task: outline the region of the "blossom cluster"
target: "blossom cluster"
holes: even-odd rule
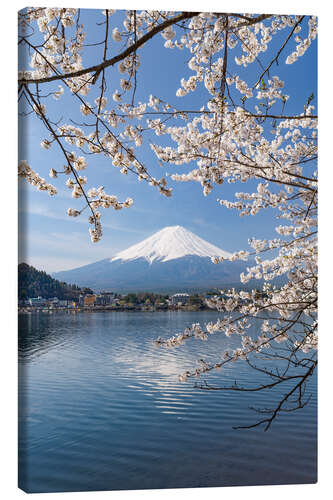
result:
[[[30,61],[30,66],[33,70],[20,70],[19,75],[19,80],[36,80],[48,77],[60,70],[65,74],[72,73],[83,69],[82,56],[83,45],[86,35],[83,29],[83,25],[76,24],[75,17],[77,13],[77,9],[69,8],[28,8],[26,14],[21,14],[25,23],[32,24],[36,22],[39,30],[43,37],[44,43],[33,51]],[[87,95],[91,87],[91,74],[88,73],[83,76],[74,77],[65,81],[70,88],[72,92],[77,92],[83,95]],[[63,92],[62,88],[53,93],[55,99],[59,99]],[[75,30],[75,36],[66,36],[66,29]]]
[[[18,176],[25,179],[29,183],[34,186],[40,191],[48,191],[49,195],[54,196],[57,192],[56,188],[52,185],[46,182],[44,178],[40,177],[39,173],[34,172],[28,164],[26,160],[21,160],[18,166]]]

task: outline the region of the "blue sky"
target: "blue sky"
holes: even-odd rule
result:
[[[254,217],[239,217],[238,212],[228,210],[217,203],[217,198],[232,199],[235,191],[250,191],[251,187],[245,184],[216,186],[208,197],[203,196],[201,186],[195,183],[177,183],[169,180],[169,185],[173,187],[173,195],[170,199],[160,195],[156,189],[130,175],[124,176],[103,157],[88,157],[88,167],[86,171],[89,186],[105,186],[106,192],[116,194],[121,201],[130,195],[134,200],[134,204],[130,209],[119,211],[110,209],[102,211],[103,238],[99,243],[92,244],[88,231],[87,214],[75,219],[66,216],[67,207],[81,208],[80,200],[72,200],[70,191],[64,184],[64,178],[49,180],[58,188],[58,195],[52,198],[23,182],[19,183],[19,213],[20,259],[48,272],[69,269],[112,256],[116,252],[136,243],[168,225],[182,225],[208,241],[228,251],[234,251],[247,247],[247,239],[254,236],[258,238],[276,236],[272,211],[263,212]],[[189,77],[192,73],[187,66],[189,51],[168,50],[163,47],[164,40],[160,35],[140,51],[141,59],[136,101],[146,101],[151,93],[171,103],[189,109],[198,109],[206,96],[204,88],[181,99],[175,96],[181,77]],[[285,57],[291,52],[291,48],[282,53],[279,66],[272,68],[271,76],[278,74],[286,83],[285,92],[291,96],[285,108],[285,113],[300,113],[309,95],[316,92],[316,41],[303,57],[293,65],[284,65]],[[40,147],[41,140],[47,137],[41,122],[30,115],[21,124],[21,157],[27,159],[32,168],[47,179],[50,167],[59,168],[64,162],[55,145],[48,152]],[[66,93],[60,101],[48,100],[47,109],[49,115],[55,122],[63,117],[66,124],[70,119],[83,121],[78,104],[73,102],[71,96]],[[95,24],[106,19],[99,11],[81,10],[81,22],[86,25],[87,43],[102,41],[104,29]],[[158,179],[166,173],[180,173],[188,171],[184,166],[161,168],[147,145],[138,149],[138,156]],[[119,74],[116,68],[108,69],[108,95],[110,99],[114,90],[119,88]],[[254,66],[241,70],[237,65],[237,71],[242,71],[244,79],[254,84],[260,70]],[[96,64],[99,48],[89,48],[84,58],[84,65]],[[123,45],[111,41],[108,57],[119,52]],[[92,103],[97,94],[93,89],[86,99]],[[262,60],[269,61],[273,52],[269,49]],[[46,93],[57,86],[57,82],[42,90]],[[288,31],[283,31],[281,40],[286,37]],[[120,12],[111,21],[116,22]],[[156,136],[151,136],[152,140],[157,142]],[[167,144],[163,135],[162,142]]]

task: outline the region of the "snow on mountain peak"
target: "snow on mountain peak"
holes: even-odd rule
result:
[[[144,258],[150,263],[156,260],[164,262],[190,255],[194,255],[202,257],[210,257],[221,256],[227,258],[231,256],[231,254],[207,242],[193,233],[178,225],[176,226],[168,226],[157,232],[150,237],[137,244],[132,246],[125,250],[118,253],[109,260],[112,262],[118,260],[126,261],[135,260],[140,258]]]

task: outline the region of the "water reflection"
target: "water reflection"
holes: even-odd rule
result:
[[[216,312],[184,313],[161,312],[157,313],[111,313],[35,315],[21,315],[19,323],[20,389],[20,485],[30,492],[210,486],[241,484],[274,484],[316,481],[316,398],[299,414],[283,416],[268,434],[258,429],[249,432],[233,431],[231,426],[244,424],[254,418],[248,408],[254,403],[248,394],[197,391],[191,383],[178,383],[178,375],[202,357],[214,361],[219,353],[236,345],[237,339],[215,336],[208,342],[192,340],[180,348],[171,350],[154,348],[152,340],[159,336],[169,336],[195,322],[205,323],[217,317]],[[253,375],[245,364],[230,364],[221,372],[211,376],[221,384],[234,379],[249,381]],[[259,396],[259,404],[270,406],[273,395]],[[314,393],[316,381],[311,381]]]

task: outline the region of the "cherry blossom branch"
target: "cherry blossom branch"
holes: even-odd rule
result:
[[[38,84],[82,76],[91,73],[95,72],[95,76],[96,80],[102,70],[112,66],[119,62],[138,50],[143,45],[157,34],[172,25],[183,20],[189,19],[199,14],[196,12],[184,12],[165,21],[151,30],[139,39],[135,43],[119,54],[110,59],[106,60],[99,64],[80,70],[68,73],[37,79],[20,79],[18,83],[23,83],[27,84],[32,83],[38,83]]]

